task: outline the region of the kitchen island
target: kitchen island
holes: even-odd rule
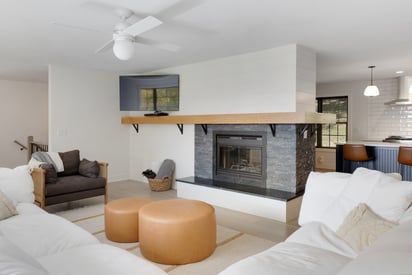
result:
[[[347,161],[343,159],[343,144],[338,144],[336,148],[336,172],[345,172],[350,173],[354,171],[357,167],[365,167],[371,169],[373,169],[387,173],[402,173],[402,179],[410,181],[412,180],[412,167],[403,165],[402,172],[398,160],[398,154],[399,146],[412,146],[412,142],[386,142],[370,140],[366,140],[362,141],[353,141],[347,142],[353,144],[365,144],[368,155],[375,157],[375,160],[366,162],[355,162]]]

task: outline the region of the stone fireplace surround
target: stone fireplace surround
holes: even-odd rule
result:
[[[290,198],[303,192],[308,174],[313,170],[314,162],[315,140],[315,136],[303,130],[306,125],[292,124],[276,125],[276,131],[274,137],[269,125],[241,125],[210,125],[206,135],[200,126],[196,124],[195,131],[195,178],[210,180],[214,179],[213,171],[214,153],[213,141],[214,137],[214,132],[230,132],[228,131],[247,133],[266,133],[266,142],[267,146],[266,157],[267,168],[266,173],[266,183],[262,186],[258,186],[254,181],[242,180],[240,185],[247,185],[251,187],[259,187],[255,190],[266,189],[267,193],[275,194],[277,189],[280,194],[291,193]],[[232,183],[236,191],[236,183]]]
[[[307,177],[313,169],[314,163],[315,135],[311,135],[310,130],[305,130],[305,124],[277,124],[274,137],[268,124],[217,124],[208,126],[207,135],[199,124],[195,126],[195,176],[177,179],[177,187],[178,197],[203,200],[215,205],[260,216],[285,222],[291,221],[297,218]],[[243,184],[239,185],[232,183],[213,180],[213,140],[215,131],[254,132],[266,133],[267,150],[266,155],[267,160],[266,187]]]

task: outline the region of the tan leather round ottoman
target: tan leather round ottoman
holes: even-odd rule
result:
[[[178,199],[172,199],[153,202],[142,207],[139,212],[139,236],[141,253],[148,259],[157,263],[178,265],[196,262],[206,258],[212,254],[216,246],[216,221],[214,208],[210,205],[204,202],[194,200]]]
[[[137,242],[139,239],[138,217],[140,208],[148,203],[153,202],[149,199],[141,198],[123,198],[121,199],[113,200],[105,205],[104,213],[105,221],[105,229],[106,237],[110,240],[116,242],[126,243],[131,242]]]

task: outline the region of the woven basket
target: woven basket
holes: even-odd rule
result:
[[[165,177],[161,179],[152,179],[148,178],[148,180],[150,187],[152,191],[165,191],[170,189],[171,187],[172,178],[170,177]]]

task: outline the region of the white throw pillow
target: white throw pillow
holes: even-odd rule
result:
[[[0,190],[8,196],[13,202],[16,205],[21,202],[34,203],[33,186],[33,182],[30,173],[29,168],[26,164],[22,166],[19,166],[13,169],[7,168],[0,168]]]
[[[321,221],[324,214],[339,196],[351,177],[351,174],[335,172],[322,173],[318,172],[311,172],[308,177],[302,202],[299,218],[299,225],[303,225],[309,222],[317,221]]]
[[[365,204],[361,203],[350,212],[342,224],[337,231],[337,235],[346,241],[352,248],[358,252],[360,252],[365,248],[375,241],[384,233],[389,230],[398,225],[398,224],[386,220],[375,213]]]
[[[0,191],[0,220],[2,220],[8,218],[17,214],[16,208],[12,202],[4,193]]]
[[[404,181],[399,181],[389,177],[382,177],[380,181],[376,184],[366,202],[375,213],[388,220],[395,222],[399,222],[400,219],[412,202],[412,182]]]

